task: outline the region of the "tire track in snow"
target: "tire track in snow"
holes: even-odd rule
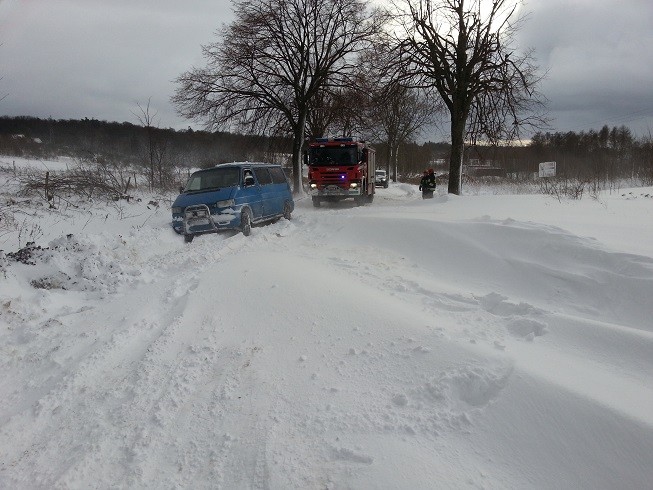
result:
[[[250,247],[253,242],[242,243],[241,237],[236,236],[226,240],[217,240],[221,247],[216,249],[210,239],[190,250],[175,268],[181,271],[172,282],[165,286],[166,310],[159,315],[169,320],[162,322],[159,336],[141,344],[147,350],[142,357],[135,357],[130,368],[132,375],[123,381],[130,388],[122,395],[123,401],[112,410],[108,410],[106,416],[114,425],[122,428],[114,441],[108,441],[83,463],[79,465],[81,474],[106,473],[109,467],[121,469],[110,476],[107,472],[106,478],[138,486],[157,481],[176,481],[183,486],[193,482],[215,482],[221,479],[218,441],[223,437],[216,428],[222,413],[219,401],[237,378],[229,374],[233,370],[232,364],[240,362],[240,354],[231,348],[223,348],[213,334],[216,328],[211,317],[197,319],[187,315],[186,307],[202,276],[201,267],[216,262],[226,255]],[[107,462],[107,455],[115,454],[112,461]],[[73,482],[76,478],[71,470],[70,477]],[[169,472],[160,468],[172,468]]]
[[[221,475],[219,487],[227,489],[236,488],[266,489],[270,487],[270,478],[268,465],[267,442],[270,430],[269,425],[274,408],[270,403],[265,390],[261,390],[261,381],[256,379],[256,372],[252,365],[253,358],[259,349],[255,347],[248,350],[247,358],[235,375],[238,381],[237,388],[241,394],[225,401],[225,414],[220,425],[222,432],[222,449],[218,463]]]
[[[156,359],[150,353],[169,342],[177,328],[176,319],[184,310],[188,297],[197,286],[198,280],[190,264],[204,263],[234,252],[237,246],[228,240],[216,240],[220,246],[203,254],[201,248],[179,260],[179,250],[173,250],[161,256],[151,256],[144,265],[155,279],[149,284],[136,286],[130,295],[108,295],[102,303],[91,303],[93,307],[73,316],[69,315],[59,323],[59,329],[69,329],[92,338],[84,352],[71,353],[72,357],[64,357],[67,353],[60,353],[61,362],[57,366],[62,378],[52,389],[41,394],[31,408],[16,414],[2,426],[3,434],[17,442],[5,459],[10,470],[3,476],[16,484],[26,478],[48,485],[81,475],[95,474],[101,480],[104,475],[108,482],[118,478],[133,459],[128,449],[122,457],[120,447],[137,446],[144,437],[141,430],[132,431],[123,421],[133,419],[136,412],[146,421],[151,406],[164,397],[174,379],[175,368],[158,362],[170,361]],[[158,389],[141,391],[142,379],[151,381]],[[111,437],[115,425],[126,427],[114,441]],[[101,326],[106,324],[124,326],[105,332]],[[49,438],[52,427],[59,427],[57,439]],[[204,250],[216,244],[206,242]],[[98,391],[98,379],[105,380]],[[89,332],[88,325],[100,326]],[[145,399],[150,406],[142,407]],[[148,426],[145,422],[134,427]],[[160,305],[165,305],[163,310],[156,308]]]

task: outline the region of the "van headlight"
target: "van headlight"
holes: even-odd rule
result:
[[[172,214],[182,214],[183,212],[183,208],[181,207],[172,207]]]
[[[228,200],[219,201],[216,203],[216,207],[219,208],[225,208],[234,206],[235,203],[233,199],[230,199]]]

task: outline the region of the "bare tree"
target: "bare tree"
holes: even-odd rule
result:
[[[306,132],[308,137],[321,137],[327,135],[329,130],[333,125],[336,118],[340,105],[339,96],[332,91],[328,90],[321,90],[312,98],[311,107],[307,115],[307,125]]]
[[[158,123],[155,122],[157,112],[152,113],[150,109],[151,98],[149,98],[145,107],[138,103],[139,113],[133,113],[145,130],[146,134],[146,150],[147,154],[146,158],[151,190],[158,184],[161,188],[169,184],[170,179],[164,167],[164,159],[167,149],[167,141],[161,138],[157,135]]]
[[[437,120],[436,115],[442,108],[436,103],[428,100],[425,91],[420,91],[405,84],[406,78],[397,50],[392,49],[391,43],[383,40],[365,53],[361,62],[363,69],[360,76],[361,98],[365,93],[369,100],[367,104],[364,119],[367,131],[375,140],[386,143],[387,152],[386,159],[386,170],[393,180],[397,180],[398,151],[400,146],[413,140],[421,134],[426,128],[435,124]]]
[[[436,123],[435,115],[440,108],[426,99],[424,92],[402,85],[400,75],[401,64],[396,51],[391,49],[391,41],[384,33],[375,37],[370,48],[360,53],[357,63],[358,69],[348,75],[345,86],[334,88],[329,86],[313,99],[308,119],[309,134],[313,136],[321,136],[329,134],[346,136],[354,134],[358,134],[368,139],[386,143],[387,150],[386,161],[386,169],[395,181],[399,146],[416,138],[425,128]]]
[[[3,94],[5,95],[0,95],[0,101],[1,101],[7,97],[9,95],[7,94]],[[0,77],[0,81],[2,81],[4,78],[5,77]],[[0,44],[0,47],[4,46],[2,45],[4,44]]]
[[[368,11],[364,2],[357,0],[234,0],[236,20],[224,28],[220,40],[203,48],[207,67],[191,69],[176,80],[179,85],[173,101],[182,115],[204,121],[208,128],[234,127],[262,134],[274,134],[283,133],[293,135],[292,153],[294,193],[301,194],[301,156],[308,114],[313,100],[320,91],[331,85],[338,85],[340,79],[353,69],[354,54],[365,47],[370,36],[380,28],[380,18]]]
[[[307,134],[314,137],[332,135],[348,136],[363,133],[365,114],[369,100],[369,93],[365,91],[359,82],[358,77],[354,76],[343,83],[338,87],[329,86],[319,92],[318,96],[312,100],[307,120]]]
[[[648,136],[643,139],[641,149],[641,154],[640,169],[643,183],[647,186],[653,185],[653,136],[649,128]]]
[[[478,139],[486,139],[491,142],[519,138],[519,128],[528,125],[538,126],[544,122],[543,115],[537,113],[543,106],[543,100],[535,90],[540,78],[532,61],[532,53],[517,54],[512,47],[513,38],[523,19],[518,12],[519,2],[503,0],[404,0],[406,8],[401,19],[400,43],[403,57],[409,72],[419,86],[436,90],[450,114],[451,149],[448,193],[461,194],[463,154],[466,136],[474,142]]]
[[[400,146],[408,142],[412,141],[422,133],[425,128],[435,123],[435,112],[433,104],[429,103],[419,91],[401,85],[395,82],[385,86],[383,91],[376,94],[372,105],[372,119],[376,124],[378,138],[387,142],[388,153],[387,158],[387,168],[388,174],[395,182],[397,179],[397,171]]]

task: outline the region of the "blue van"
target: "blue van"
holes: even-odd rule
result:
[[[217,165],[214,167],[194,172],[172,205],[172,226],[177,233],[183,234],[186,242],[191,242],[196,235],[231,229],[241,230],[245,236],[250,235],[253,224],[281,218],[290,219],[294,208],[294,202],[288,181],[280,165],[261,163],[233,163]]]

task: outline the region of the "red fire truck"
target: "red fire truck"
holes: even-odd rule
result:
[[[308,167],[308,177],[309,191],[314,206],[319,207],[322,201],[333,202],[349,198],[353,198],[357,206],[372,203],[375,191],[375,150],[365,142],[349,137],[339,138],[317,138],[308,142],[304,158],[305,163]]]

